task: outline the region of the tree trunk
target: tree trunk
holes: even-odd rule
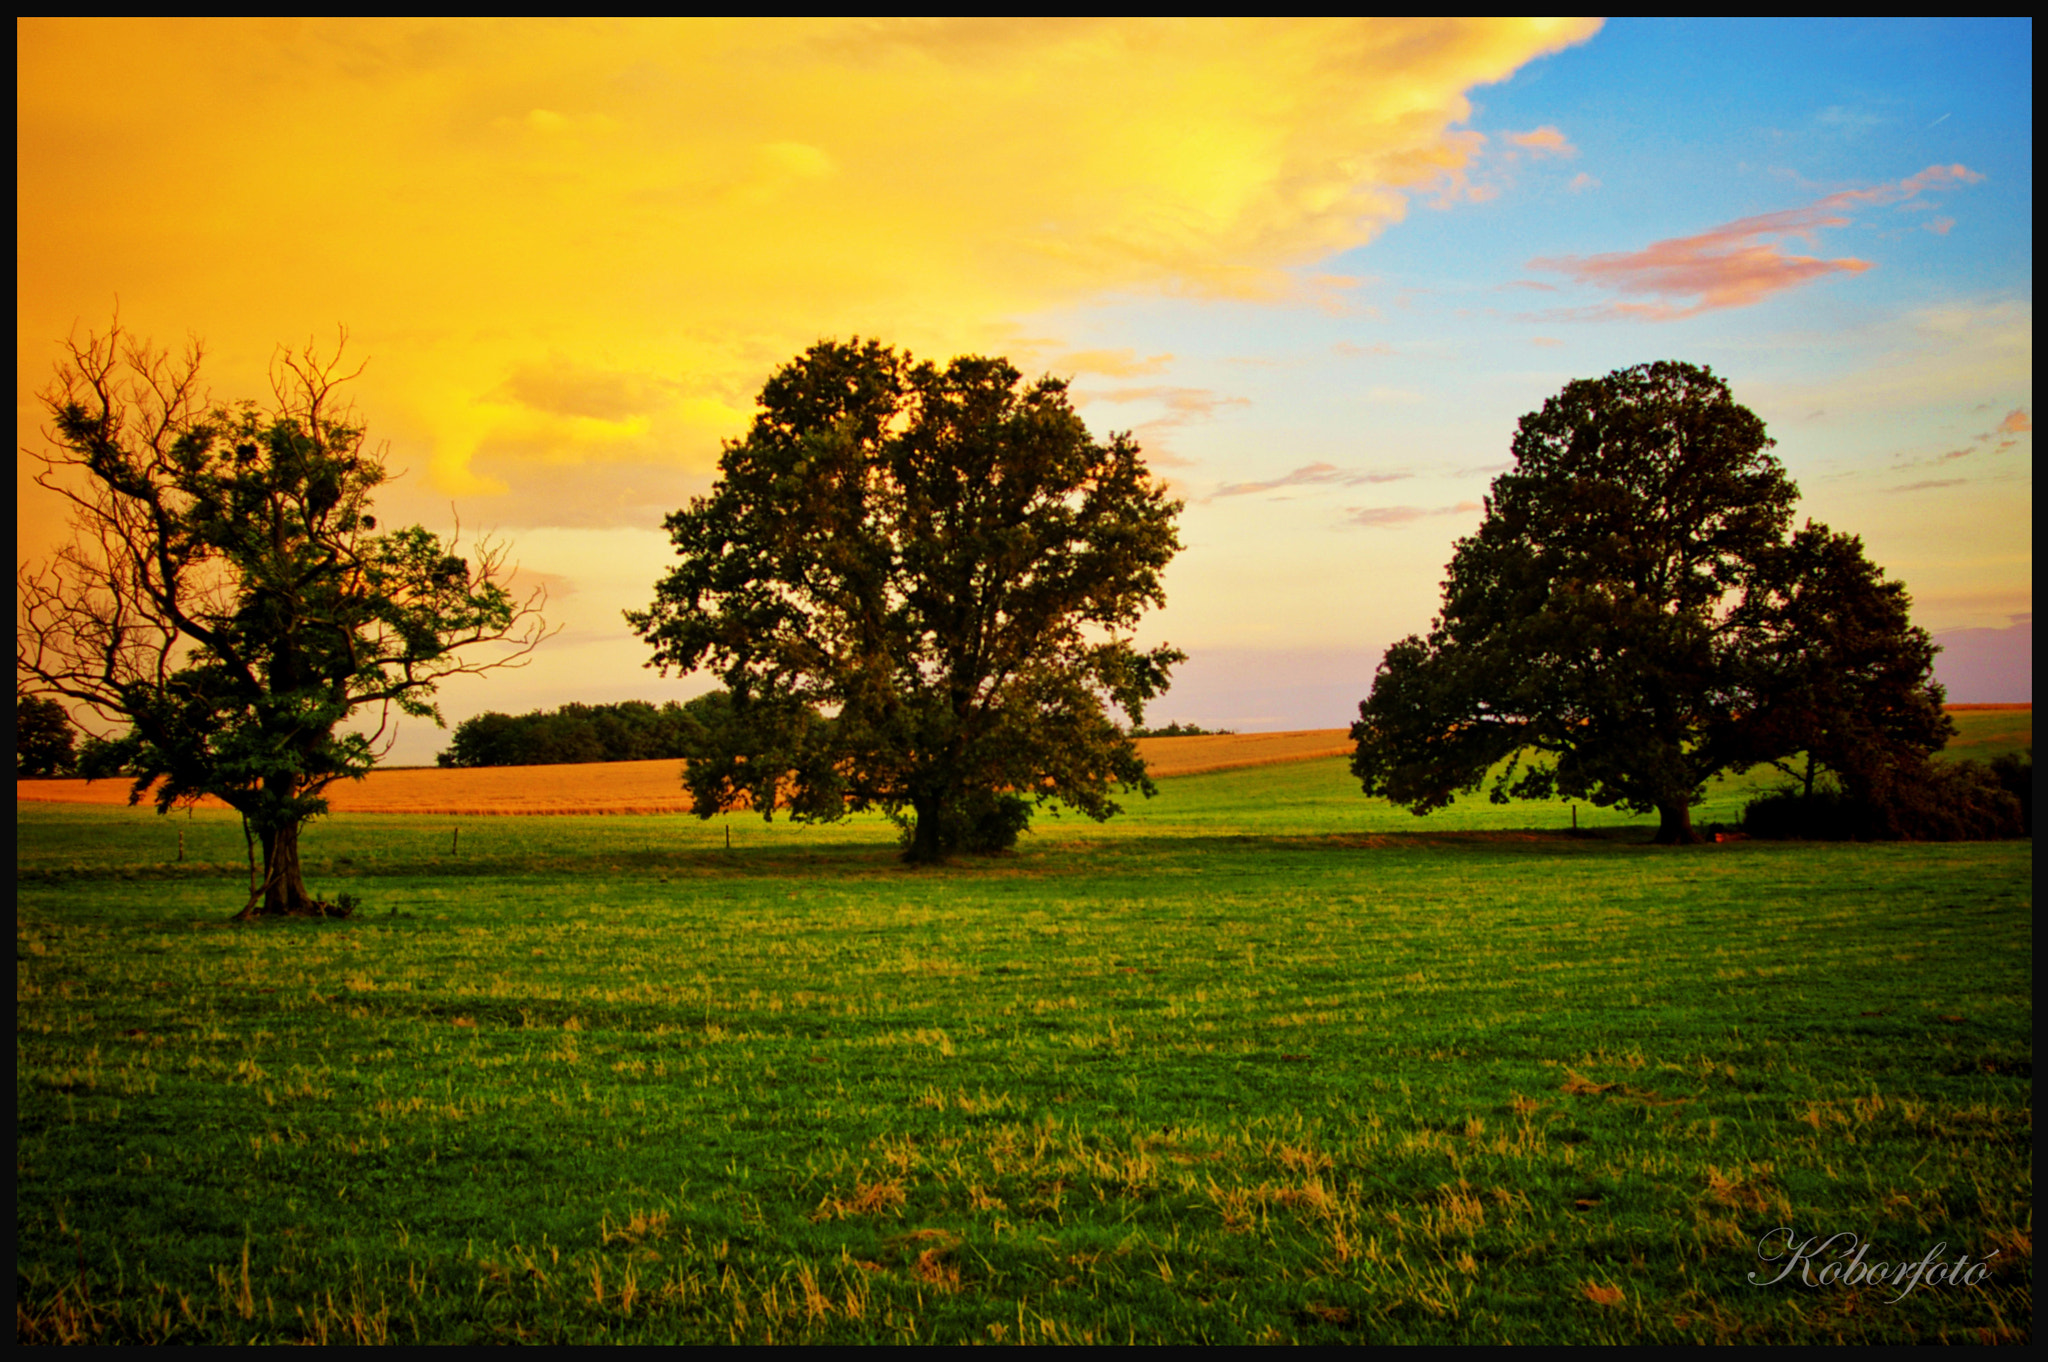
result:
[[[301,822],[294,821],[283,827],[262,829],[259,834],[263,851],[264,875],[237,920],[244,920],[262,916],[319,916],[328,913],[328,906],[312,897],[303,880],[298,843]]]
[[[1692,827],[1689,801],[1672,804],[1659,805],[1660,826],[1652,842],[1657,845],[1694,845],[1700,840]]]
[[[935,798],[927,800],[913,799],[914,823],[911,842],[904,854],[904,860],[911,863],[935,863],[944,860],[944,850],[941,844],[940,810],[942,802]]]

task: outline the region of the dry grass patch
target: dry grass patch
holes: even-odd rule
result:
[[[844,1197],[829,1195],[822,1200],[810,1218],[815,1222],[842,1219],[852,1215],[879,1216],[896,1210],[907,1202],[907,1192],[902,1180],[894,1178],[858,1179],[852,1192]]]

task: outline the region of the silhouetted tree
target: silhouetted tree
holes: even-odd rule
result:
[[[1800,781],[1804,796],[1813,797],[1817,775],[1831,771],[1851,797],[1881,800],[1886,789],[1913,775],[1957,730],[1943,708],[1944,689],[1931,678],[1936,648],[1927,632],[1912,625],[1907,590],[1866,559],[1859,539],[1812,523],[1767,557],[1734,619],[1736,685],[1747,704],[1731,724],[1725,745],[1732,754],[1768,762]],[[1787,754],[1802,754],[1801,766],[1787,760]]]
[[[1151,789],[1134,747],[1105,711],[1112,701],[1137,723],[1182,654],[1165,647],[1140,652],[1127,638],[1146,606],[1164,604],[1159,574],[1179,548],[1172,502],[1126,435],[1095,443],[1055,378],[1029,384],[1002,359],[960,357],[943,369],[858,340],[817,345],[770,377],[748,436],[727,444],[714,490],[666,520],[681,561],[658,585],[651,609],[627,614],[663,669],[709,668],[729,691],[723,725],[689,771],[700,815],[741,801],[770,814],[778,802],[808,820],[875,806],[908,823],[906,856],[919,861],[1011,845],[1037,799],[1055,798],[1099,820],[1116,812],[1109,784]]]
[[[40,778],[69,772],[75,765],[75,730],[63,706],[57,702],[40,696],[18,694],[15,715],[17,734],[17,775],[23,778]]]
[[[1411,636],[1389,649],[1356,725],[1353,769],[1366,790],[1425,813],[1478,786],[1499,763],[1492,799],[1562,795],[1659,815],[1659,843],[1693,842],[1690,810],[1712,775],[1808,751],[1846,776],[1877,773],[1940,748],[1950,730],[1931,671],[1932,641],[1908,624],[1906,594],[1863,558],[1860,542],[1816,524],[1786,540],[1796,493],[1759,421],[1709,369],[1665,361],[1573,383],[1518,423],[1512,469],[1494,482],[1479,531],[1457,544],[1445,585],[1443,610],[1427,638]]]
[[[70,344],[42,403],[51,420],[41,484],[72,502],[77,536],[46,568],[18,572],[17,669],[47,691],[81,702],[126,731],[92,747],[91,774],[132,773],[134,803],[154,784],[159,811],[211,794],[240,811],[262,848],[264,873],[242,915],[327,912],[304,886],[298,848],[301,825],[326,808],[322,789],[370,770],[394,712],[440,720],[429,700],[441,678],[516,663],[544,637],[534,601],[522,609],[506,593],[502,553],[484,544],[465,559],[420,526],[378,533],[369,498],[386,474],[359,425],[336,402],[336,361],[284,351],[273,374],[274,405],[213,406],[199,392],[200,349],[195,342],[180,364],[115,329]],[[374,733],[337,732],[339,724],[366,706],[380,715]],[[465,653],[500,644],[479,660]]]

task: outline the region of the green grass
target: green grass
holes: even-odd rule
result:
[[[1568,837],[1568,810],[1467,802],[1424,820],[1361,798],[1338,760],[1174,780],[1110,825],[1043,817],[1015,856],[906,871],[881,821],[798,829],[687,817],[462,819],[393,817],[324,819],[305,841],[315,887],[364,900],[350,921],[234,926],[244,849],[233,817],[17,805],[17,1337],[124,1341],[1877,1341],[2031,1339],[2031,844],[1648,847],[1649,823],[1579,806],[1597,836]],[[1974,1286],[1752,1286],[1758,1239],[1777,1226],[1869,1240],[1868,1261],[1966,1253],[1993,1270]],[[1742,790],[1716,791],[1699,820],[1732,819]]]
[[[2031,709],[2018,710],[1964,711],[1950,714],[1957,724],[1958,732],[1941,755],[1947,757],[1965,757],[1987,762],[1999,756],[2032,750]]]

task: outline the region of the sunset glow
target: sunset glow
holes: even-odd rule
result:
[[[352,391],[395,472],[384,515],[500,535],[566,627],[527,671],[448,690],[446,713],[689,695],[708,682],[654,676],[618,612],[645,606],[668,555],[660,518],[704,490],[769,371],[821,337],[872,336],[937,360],[976,350],[1067,376],[1096,434],[1130,428],[1188,505],[1167,608],[1145,631],[1193,655],[1159,717],[1254,730],[1347,724],[1386,643],[1427,626],[1452,540],[1472,530],[1517,418],[1571,379],[1663,357],[1711,364],[1769,424],[1812,516],[1864,536],[1873,558],[1911,586],[1923,626],[2007,635],[2031,620],[2031,25],[1813,25],[1470,21],[358,21],[18,20],[17,444],[34,448],[57,341],[110,322],[168,345],[203,337],[215,394],[260,397],[277,344],[336,346],[369,365]],[[18,457],[18,558],[43,558],[62,540],[61,510]],[[446,735],[414,723],[392,759],[429,762]]]

